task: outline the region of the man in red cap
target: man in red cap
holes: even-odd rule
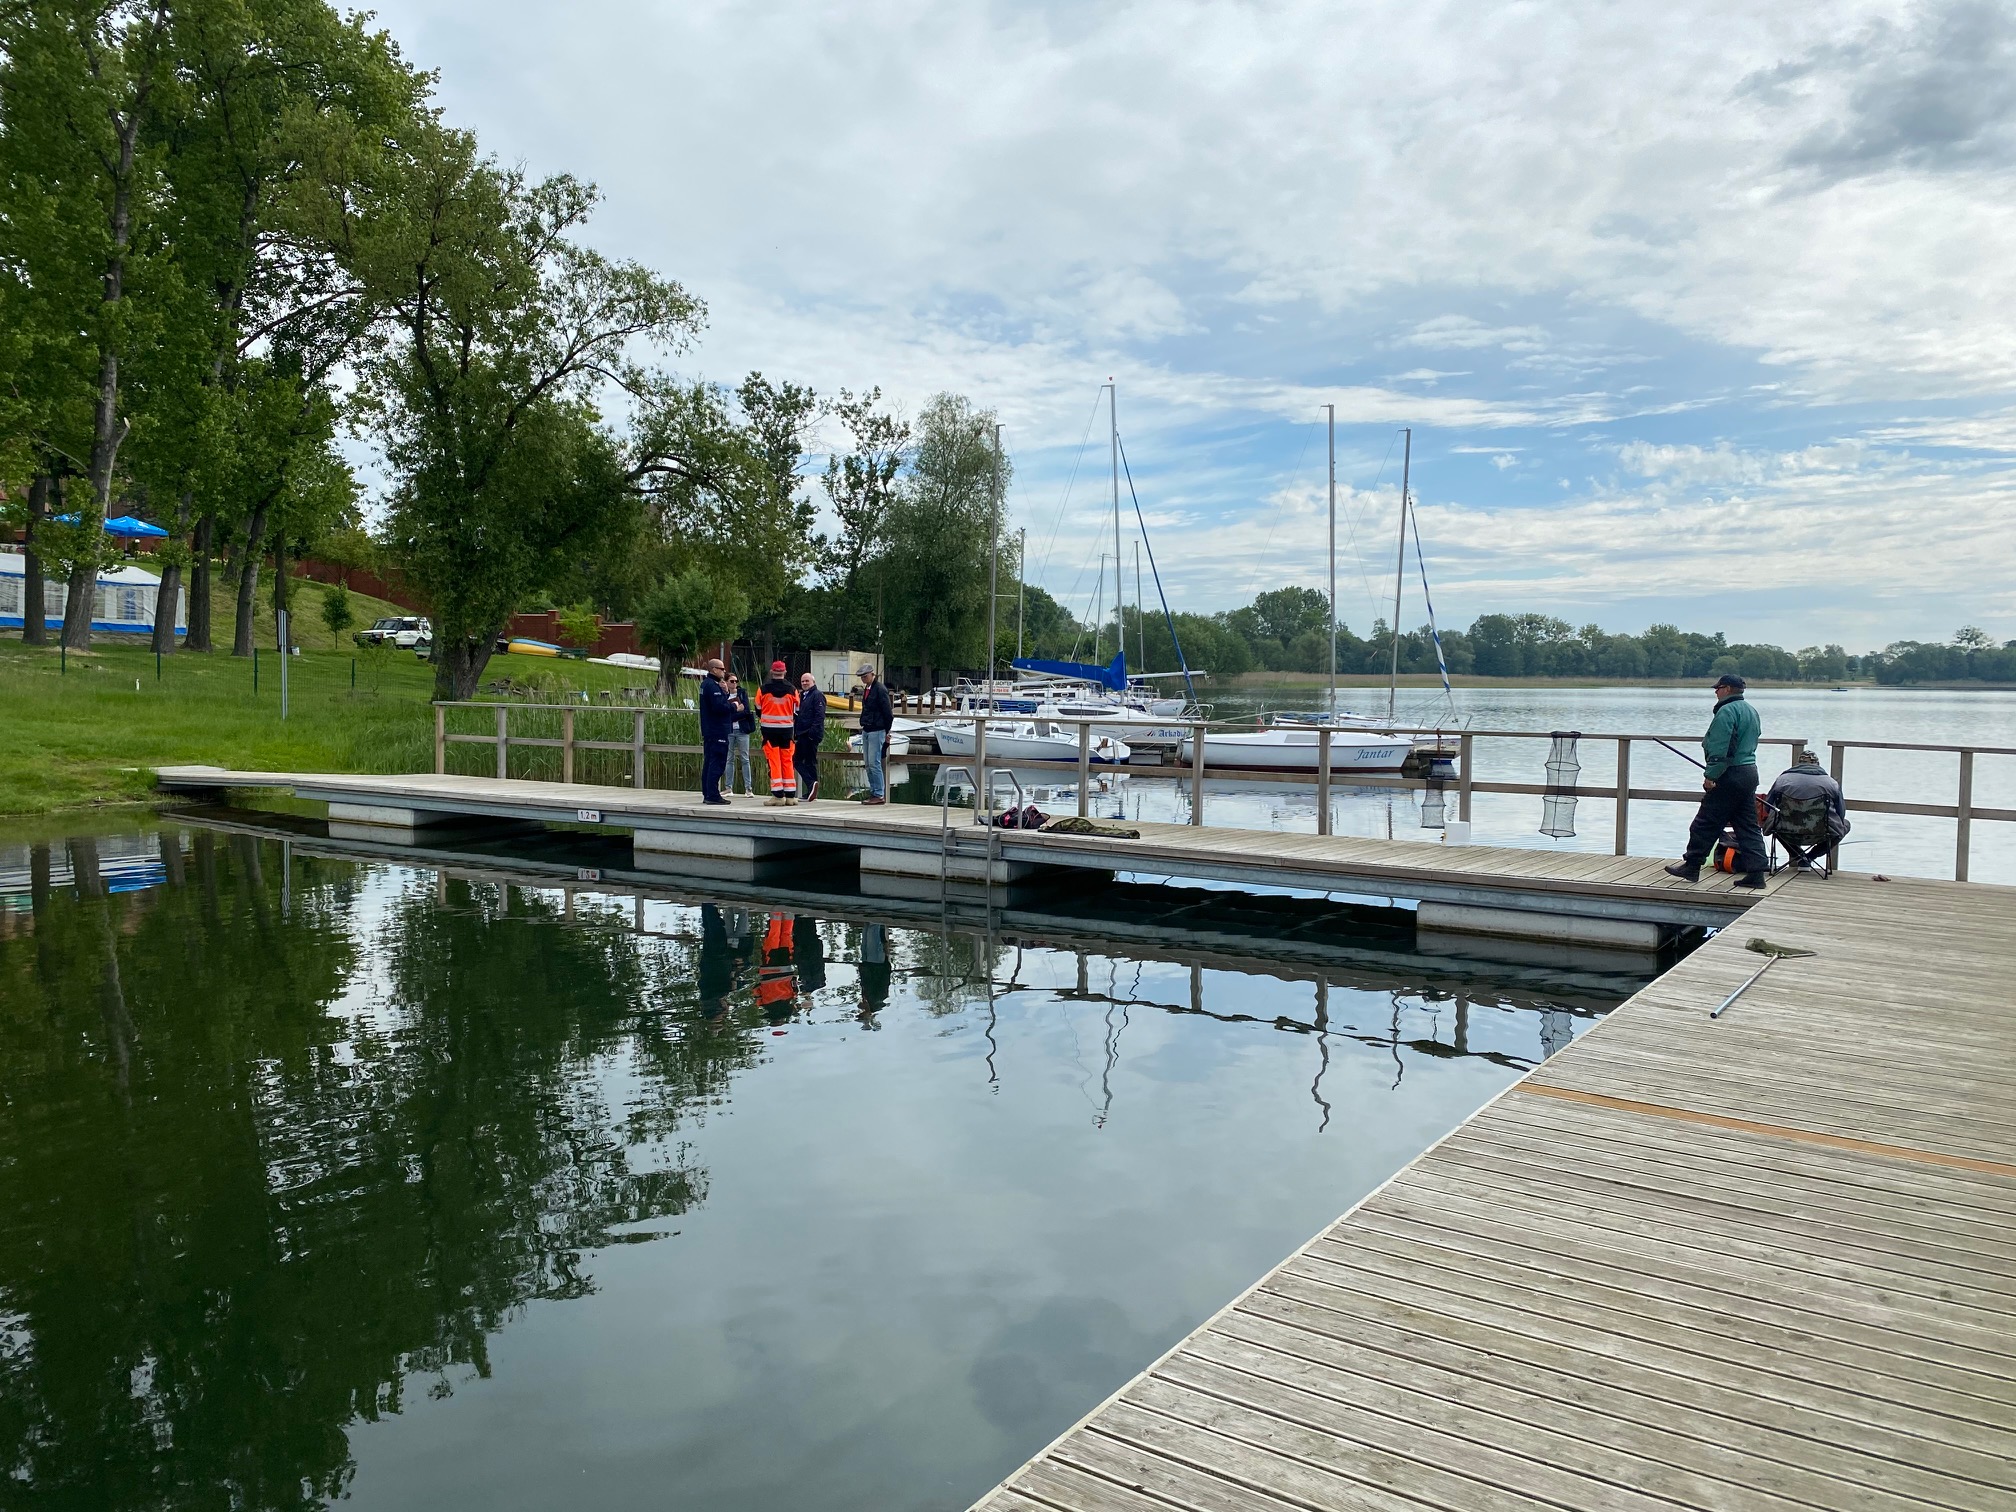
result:
[[[770,677],[759,690],[756,701],[765,757],[770,776],[771,796],[766,802],[771,805],[790,805],[796,802],[796,780],[794,766],[795,725],[799,702],[798,692],[786,678],[786,664],[781,660],[771,663]]]

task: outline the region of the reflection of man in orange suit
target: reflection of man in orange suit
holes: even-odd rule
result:
[[[797,981],[793,961],[794,939],[794,921],[791,916],[778,913],[771,916],[761,955],[755,1001],[773,1023],[788,1019],[796,1010]]]

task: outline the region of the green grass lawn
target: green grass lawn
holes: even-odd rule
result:
[[[164,765],[207,764],[250,770],[400,772],[433,770],[432,669],[406,652],[306,649],[289,664],[289,720],[279,719],[280,657],[268,648],[260,652],[256,692],[252,662],[222,653],[166,656],[157,679],[155,657],[141,644],[115,644],[104,638],[90,653],[69,655],[66,673],[57,648],[30,648],[11,638],[0,642],[0,816],[34,815],[151,798],[153,769]],[[649,674],[571,661],[501,655],[492,659],[485,678],[550,679],[552,698],[569,689],[617,690],[649,680]],[[451,770],[483,770],[489,747],[451,746]],[[692,739],[674,726],[692,723],[692,715],[654,716],[653,741]],[[479,729],[488,715],[457,714],[452,728]],[[546,733],[527,727],[538,717],[528,710],[513,731]],[[583,727],[582,738],[626,737]]]

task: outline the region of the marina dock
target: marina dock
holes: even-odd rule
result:
[[[826,875],[888,898],[984,894],[994,920],[1032,880],[1159,877],[1417,903],[1422,931],[1438,916],[1559,943],[1632,946],[1705,924],[1722,930],[1403,1169],[978,1502],[975,1512],[1470,1512],[1474,1509],[1990,1509],[2016,1505],[2016,1005],[2016,888],[1856,875],[1776,877],[1763,895],[1678,883],[1649,859],[1135,823],[1138,839],[984,830],[963,810],[835,803],[703,808],[690,793],[475,777],[300,775],[175,768],[159,773],[168,790],[282,789],[329,804],[330,837],[451,858],[452,836],[547,823],[628,833],[637,878]],[[1708,1014],[1768,959],[1745,947],[1752,938],[1813,954],[1779,959],[1717,1019]]]
[[[2016,1504],[2016,1007],[2016,889],[1846,875],[1794,881],[1504,1093],[1279,1266],[977,1504],[978,1512],[1418,1512],[1422,1509],[2006,1508]],[[1708,1013],[1766,959],[1744,948],[1751,936],[1816,954],[1780,960],[1719,1019]]]
[[[1729,924],[1786,880],[1774,877],[1765,893],[1734,891],[1732,877],[1711,875],[1692,885],[1668,877],[1658,859],[1125,821],[1133,840],[976,826],[971,810],[910,805],[867,806],[835,800],[779,809],[750,798],[708,808],[691,792],[437,774],[391,776],[246,772],[175,766],[157,773],[164,790],[198,793],[265,787],[328,803],[332,834],[408,840],[461,823],[582,823],[630,831],[640,861],[696,876],[752,880],[767,866],[858,866],[865,886],[901,895],[922,888],[1012,886],[1120,873],[1209,881],[1261,889],[1294,889],[1414,902],[1422,928],[1608,948],[1657,950],[1684,929]]]

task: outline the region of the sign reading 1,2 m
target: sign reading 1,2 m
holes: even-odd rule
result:
[[[584,809],[577,809],[577,821],[583,823],[590,823],[599,824],[602,819],[602,811],[595,809]]]

